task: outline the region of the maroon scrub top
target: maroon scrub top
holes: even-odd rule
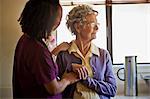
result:
[[[58,69],[54,62],[52,58],[52,56],[45,44],[30,37],[26,34],[24,34],[19,40],[17,45],[16,47],[14,59],[13,74],[13,97],[16,98],[42,98],[55,99],[59,99],[61,98],[61,94],[58,94],[54,96],[49,94],[45,88],[44,85],[50,82],[56,78],[57,77]]]

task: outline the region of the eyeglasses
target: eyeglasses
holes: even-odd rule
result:
[[[93,27],[98,26],[99,28],[100,24],[101,23],[95,22],[90,22],[84,21],[85,24],[90,26]]]
[[[91,27],[99,26],[97,27],[101,26],[99,25],[101,24],[96,22],[87,23],[92,26]]]

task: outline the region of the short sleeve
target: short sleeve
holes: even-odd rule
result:
[[[37,55],[36,61],[35,65],[36,63],[34,73],[37,81],[41,84],[42,82],[42,84],[44,83],[48,83],[56,78],[56,75],[57,69],[52,57],[52,54],[47,50],[49,49],[45,49],[38,54],[40,55]]]

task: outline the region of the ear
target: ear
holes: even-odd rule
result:
[[[80,24],[79,23],[75,23],[74,26],[75,29],[77,33],[80,33]]]

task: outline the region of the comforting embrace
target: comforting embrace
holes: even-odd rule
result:
[[[100,25],[97,21],[98,12],[88,5],[77,5],[69,12],[67,16],[67,20],[66,24],[71,33],[76,36],[76,39],[71,41],[70,43],[63,43],[59,45],[52,51],[49,50],[47,44],[45,43],[51,35],[51,32],[55,30],[59,26],[62,16],[62,8],[58,0],[29,0],[26,4],[20,17],[18,21],[20,23],[23,34],[20,38],[18,42],[15,50],[13,70],[13,99],[27,98],[58,99],[109,99],[115,96],[117,87],[116,86],[116,81],[112,69],[112,65],[111,58],[108,51],[101,48],[99,48],[92,43],[92,40],[96,38],[96,34],[98,30]],[[54,62],[53,55],[57,55],[56,62]]]

